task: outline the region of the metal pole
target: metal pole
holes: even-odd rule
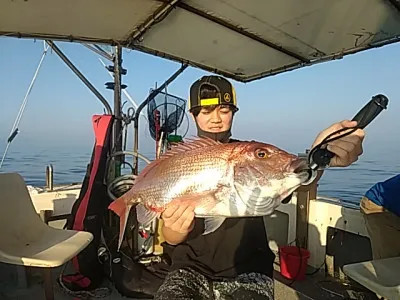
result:
[[[158,8],[144,23],[139,26],[138,27],[132,35],[127,39],[128,43],[127,46],[129,47],[133,46],[136,41],[150,28],[155,24],[161,20],[159,19],[164,19],[174,8],[174,6],[181,0],[168,0],[168,3]]]
[[[101,50],[97,48],[92,46],[92,45],[84,43],[83,46],[87,47],[87,48],[96,53],[100,55],[110,61],[114,60],[113,59],[111,55],[103,50]]]
[[[50,40],[46,40],[46,42],[55,52],[70,68],[82,81],[97,97],[102,103],[104,105],[106,110],[108,114],[112,115],[112,110],[110,105],[109,105],[107,101],[100,93],[85,77],[75,66],[64,54],[54,43],[54,42]]]
[[[114,63],[114,114],[115,118],[113,130],[113,145],[114,151],[122,151],[122,122],[121,118],[122,114],[121,103],[121,76],[122,54],[122,46],[115,46]],[[121,174],[121,161],[123,161],[123,157],[115,157],[115,178]]]
[[[53,175],[53,165],[51,164],[46,167],[46,187],[49,191],[53,191],[53,186],[54,182]]]

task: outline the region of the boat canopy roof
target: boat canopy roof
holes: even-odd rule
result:
[[[339,58],[349,54],[399,41],[400,37],[400,0],[342,0],[332,1],[310,0],[306,1],[290,0],[265,1],[261,0],[71,0],[2,0],[0,12],[0,36],[32,38],[101,44],[119,45],[176,61],[184,63],[243,82],[247,82],[313,64]]]

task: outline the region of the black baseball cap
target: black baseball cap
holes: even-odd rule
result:
[[[234,106],[237,110],[237,103],[236,94],[234,88],[230,82],[221,76],[212,75],[210,76],[204,76],[198,80],[194,82],[190,88],[190,96],[188,104],[189,111],[190,110],[196,107],[201,107],[215,105],[229,105]],[[200,94],[201,87],[205,84],[212,86],[218,91],[216,98],[211,98],[201,99]]]

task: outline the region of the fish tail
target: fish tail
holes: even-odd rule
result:
[[[117,250],[119,251],[120,248],[122,243],[129,214],[132,207],[132,204],[127,204],[126,200],[125,202],[125,197],[122,196],[111,203],[108,207],[108,209],[112,210],[113,212],[119,216],[120,223],[119,236],[118,246]]]

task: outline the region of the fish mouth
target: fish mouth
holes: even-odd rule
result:
[[[290,165],[291,172],[299,176],[302,181],[301,185],[307,185],[314,181],[314,180],[317,176],[317,172],[311,169],[309,165],[305,159],[295,159]]]

